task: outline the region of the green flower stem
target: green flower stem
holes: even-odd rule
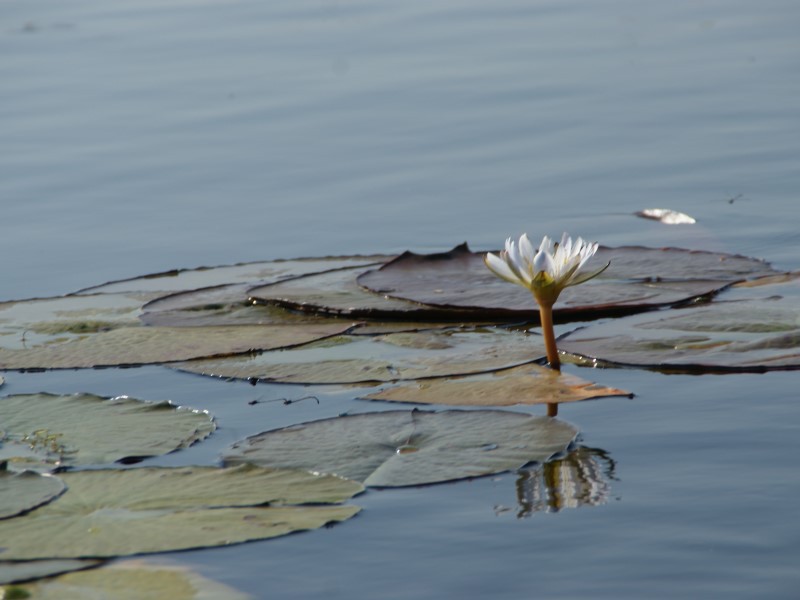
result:
[[[540,318],[542,333],[544,337],[547,359],[550,367],[555,370],[560,371],[560,362],[553,326],[552,309],[552,305],[540,304]],[[558,413],[558,403],[547,403],[547,415],[554,418]]]

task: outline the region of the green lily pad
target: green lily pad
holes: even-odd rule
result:
[[[292,383],[336,384],[378,381],[390,381],[482,372],[504,368],[534,361],[545,354],[541,337],[522,332],[497,329],[429,331],[409,333],[396,333],[373,337],[342,336],[292,349],[219,359],[189,361],[169,366],[186,371],[221,377]]]
[[[583,285],[565,289],[554,308],[554,319],[562,321],[628,314],[683,302],[698,297],[712,294],[736,281],[775,273],[769,265],[759,260],[733,255],[668,248],[623,247],[619,248],[601,247],[592,261],[599,266],[610,261],[612,265],[599,276]],[[536,320],[535,304],[529,292],[520,286],[514,286],[494,276],[483,264],[484,253],[474,253],[464,244],[446,253],[422,255],[407,252],[377,269],[367,271],[357,278],[358,284],[378,294],[434,306],[472,310],[484,318]]]
[[[56,343],[14,350],[0,347],[0,369],[14,370],[84,368],[103,366],[125,366],[162,363],[197,358],[250,352],[254,350],[271,349],[296,345],[338,334],[352,327],[352,323],[331,323],[264,326],[170,327],[127,327],[94,333]]]
[[[57,560],[15,561],[0,561],[0,585],[34,580],[78,570],[93,568],[102,564],[103,560],[89,559],[55,559]],[[9,593],[9,588],[0,589],[0,598],[13,598]],[[5,590],[6,596],[1,595]],[[16,588],[24,590],[26,588]],[[31,596],[37,598],[39,596]]]
[[[232,285],[181,292],[159,298],[145,305],[140,319],[145,325],[175,327],[200,326],[256,325],[338,324],[350,327],[354,322],[350,319],[340,319],[287,310],[278,306],[255,302],[248,296],[249,284],[236,284]]]
[[[351,268],[301,277],[277,283],[254,287],[249,290],[249,295],[258,301],[283,307],[296,311],[360,319],[390,319],[407,321],[414,320],[422,322],[464,322],[476,319],[474,312],[450,308],[446,309],[389,297],[383,294],[376,294],[358,285],[356,279],[374,267]]]
[[[675,370],[724,371],[728,370],[753,371],[800,368],[800,282],[796,278],[780,285],[775,285],[737,288],[723,298],[705,305],[636,316],[578,330],[561,339],[558,344],[561,349],[584,357],[618,364]]]
[[[518,468],[532,461],[544,462],[566,450],[579,431],[571,425],[556,419],[500,410],[447,411],[437,412],[415,410],[359,414],[317,421],[258,434],[234,445],[223,457],[226,464],[249,462],[265,466],[307,469],[316,472],[335,474],[362,482],[367,486],[388,487],[419,485],[480,476]]]
[[[66,472],[61,475],[69,488],[60,498],[23,516],[0,521],[0,560],[23,560],[49,558],[98,558],[216,546],[274,537],[295,531],[318,528],[330,522],[346,520],[359,511],[356,506],[318,506],[346,500],[363,489],[360,484],[329,476],[321,476],[299,471],[276,471],[248,465],[227,469],[208,467],[164,468],[139,468],[123,470],[97,470]],[[289,504],[313,504],[309,506],[289,506]]]
[[[184,567],[157,565],[149,565],[141,560],[130,560],[119,563],[110,564],[99,569],[66,574],[53,580],[23,586],[20,588],[38,600],[85,600],[89,598],[112,598],[116,600],[139,600],[143,598],[167,598],[171,600],[207,600],[223,598],[227,600],[245,600],[253,597],[223,584],[214,581]]]
[[[0,469],[0,519],[5,519],[19,515],[49,502],[59,496],[66,489],[63,481],[54,476],[43,475],[30,471],[18,473]]]
[[[143,305],[157,296],[151,294],[127,294],[67,296],[0,303],[0,350],[24,350],[47,345],[58,344],[82,338],[88,335],[120,328],[138,326]]]
[[[108,283],[81,290],[76,294],[95,293],[114,293],[140,291],[178,292],[228,284],[245,283],[255,285],[259,282],[274,282],[305,274],[358,266],[381,263],[392,257],[382,255],[360,256],[305,258],[286,260],[263,261],[213,267],[202,267],[191,269],[176,269]]]
[[[362,397],[366,399],[426,404],[434,404],[468,406],[500,406],[546,404],[572,402],[610,396],[633,396],[629,392],[592,383],[578,377],[534,364],[529,364],[513,368],[480,375],[423,380],[391,387]]]
[[[206,413],[178,407],[166,402],[150,403],[123,397],[108,399],[88,394],[67,395],[27,394],[0,398],[0,420],[5,432],[5,442],[16,442],[18,462],[25,468],[51,469],[61,467],[135,460],[167,453],[190,445],[207,437],[215,428],[214,420]],[[15,461],[12,454],[9,464],[13,466]]]

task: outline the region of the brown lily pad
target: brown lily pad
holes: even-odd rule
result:
[[[217,359],[187,361],[170,366],[181,370],[226,378],[236,378],[286,383],[341,384],[412,379],[484,372],[531,362],[542,357],[545,351],[540,336],[517,331],[489,328],[476,330],[456,330],[397,333],[371,337],[341,336],[293,349]]]
[[[249,295],[257,301],[280,306],[298,311],[360,319],[380,319],[409,321],[460,322],[475,320],[476,316],[473,311],[466,311],[450,308],[445,309],[390,297],[380,293],[374,293],[358,285],[357,278],[374,267],[360,267],[353,269],[345,269],[301,277],[287,281],[255,287],[249,290]]]
[[[720,299],[705,305],[664,311],[631,317],[581,329],[562,338],[558,343],[561,349],[584,357],[617,364],[655,368],[665,370],[708,371],[755,371],[800,369],[800,282],[795,279],[782,284],[738,288],[725,295],[731,300]]]
[[[770,266],[762,261],[741,256],[673,248],[622,247],[618,248],[601,247],[591,262],[600,265],[610,261],[612,265],[598,277],[580,286],[566,288],[554,307],[554,318],[561,321],[628,314],[679,303],[715,293],[736,281],[775,273]],[[521,287],[512,285],[495,277],[483,264],[484,253],[474,253],[464,244],[446,253],[422,255],[407,252],[377,269],[369,270],[358,277],[357,282],[377,294],[435,306],[472,310],[483,317],[511,320],[536,319],[535,304],[530,292]]]
[[[510,369],[479,375],[454,378],[429,379],[387,388],[362,397],[368,400],[380,400],[412,403],[469,406],[501,406],[547,404],[572,402],[610,396],[633,396],[630,392],[593,383],[570,374],[563,373],[535,364],[528,364]]]

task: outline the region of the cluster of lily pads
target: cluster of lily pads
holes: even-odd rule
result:
[[[164,468],[134,466],[139,461],[200,442],[215,430],[214,419],[205,412],[124,398],[43,394],[0,397],[0,584],[96,566],[109,558],[263,539],[351,518],[360,508],[344,503],[367,488],[422,485],[545,464],[573,449],[578,430],[566,421],[499,409],[511,405],[553,404],[631,394],[545,368],[545,348],[528,291],[498,281],[484,265],[484,256],[463,245],[443,254],[309,258],[174,271],[114,282],[58,297],[0,303],[0,371],[22,371],[159,364],[188,373],[245,381],[353,386],[356,399],[466,407],[435,410],[413,408],[348,415],[265,432],[237,443],[222,455],[219,466]],[[565,289],[552,313],[556,323],[582,322],[559,340],[562,361],[577,364],[631,366],[672,371],[756,371],[800,368],[800,318],[797,275],[778,273],[761,260],[734,255],[669,248],[600,247],[596,256],[612,266],[581,287]],[[534,477],[529,477],[527,507],[542,501]]]

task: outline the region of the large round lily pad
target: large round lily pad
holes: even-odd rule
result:
[[[474,311],[470,311],[426,305],[394,298],[367,290],[356,283],[357,278],[374,267],[363,267],[354,269],[346,269],[301,277],[273,284],[254,287],[249,290],[249,295],[258,301],[278,305],[292,310],[362,319],[390,319],[406,321],[462,322],[481,318],[486,319],[487,315],[475,315]]]
[[[609,396],[632,396],[629,392],[592,383],[578,377],[534,364],[528,364],[510,369],[472,376],[428,379],[386,388],[362,397],[369,400],[383,400],[413,403],[467,406],[500,406],[565,403]]]
[[[326,324],[305,324],[261,326],[238,325],[206,327],[127,327],[83,335],[74,339],[19,349],[0,348],[0,369],[19,370],[73,368],[83,368],[103,366],[125,366],[161,363],[203,357],[217,356],[297,345],[341,333],[352,327],[352,323],[341,322]]]
[[[399,380],[483,372],[531,362],[544,355],[543,343],[538,335],[500,329],[460,330],[428,331],[409,333],[396,333],[373,337],[343,336],[293,349],[219,359],[189,361],[170,366],[186,371],[227,378],[238,378],[289,383],[333,384]]]
[[[601,247],[591,262],[601,265],[610,261],[612,265],[598,277],[582,285],[565,289],[553,310],[556,320],[583,319],[632,313],[681,302],[700,296],[709,295],[738,280],[775,273],[770,266],[762,261],[741,256],[670,248],[623,247],[617,248]],[[472,253],[465,244],[445,253],[422,255],[407,252],[379,268],[368,271],[358,277],[357,282],[375,293],[435,306],[475,310],[486,317],[518,319],[523,316],[536,320],[535,303],[527,290],[498,279],[483,264],[484,253]]]
[[[208,436],[215,428],[214,421],[207,413],[178,407],[166,402],[154,403],[143,402],[125,397],[108,399],[88,394],[67,395],[27,394],[0,398],[0,422],[5,432],[6,442],[13,441],[24,453],[16,453],[22,466],[46,469],[68,466],[107,463],[124,460],[129,461],[167,453],[190,445]],[[4,457],[13,466],[15,461],[13,455]]]
[[[20,588],[38,600],[85,600],[89,598],[121,600],[161,599],[178,600],[209,600],[213,599],[236,600],[252,600],[252,596],[240,592],[228,586],[214,581],[184,567],[157,565],[149,565],[141,560],[130,560],[108,565],[101,568],[64,575],[55,579],[27,585]]]
[[[800,282],[794,280],[780,285],[737,288],[736,293],[705,305],[635,316],[578,330],[559,340],[560,349],[585,357],[620,364],[677,370],[734,370],[757,371],[800,368]]]
[[[93,293],[113,293],[139,291],[175,292],[229,284],[246,283],[253,285],[259,282],[274,282],[305,274],[358,266],[383,263],[392,257],[382,255],[362,256],[328,257],[265,261],[213,267],[200,267],[192,269],[176,269],[108,283],[81,290],[76,294]]]
[[[29,511],[49,502],[60,495],[66,489],[63,481],[54,476],[44,475],[30,471],[16,473],[0,468],[0,519],[10,518]]]
[[[57,500],[23,516],[0,521],[0,561],[51,558],[98,558],[223,545],[278,536],[294,531],[315,528],[352,517],[359,509],[354,506],[318,506],[346,500],[363,489],[360,484],[329,476],[319,476],[299,471],[276,471],[248,465],[227,469],[208,467],[164,468],[139,468],[123,470],[98,470],[67,472],[61,475],[68,487],[67,491]],[[293,504],[314,504],[307,506],[288,506]]]
[[[462,411],[453,410],[438,412],[414,410],[369,413],[327,419],[258,434],[234,445],[223,457],[226,464],[250,462],[265,466],[307,469],[316,472],[336,474],[362,482],[367,486],[390,487],[426,484],[485,475],[518,468],[532,461],[544,462],[566,450],[579,431],[571,425],[556,419],[498,410]]]

